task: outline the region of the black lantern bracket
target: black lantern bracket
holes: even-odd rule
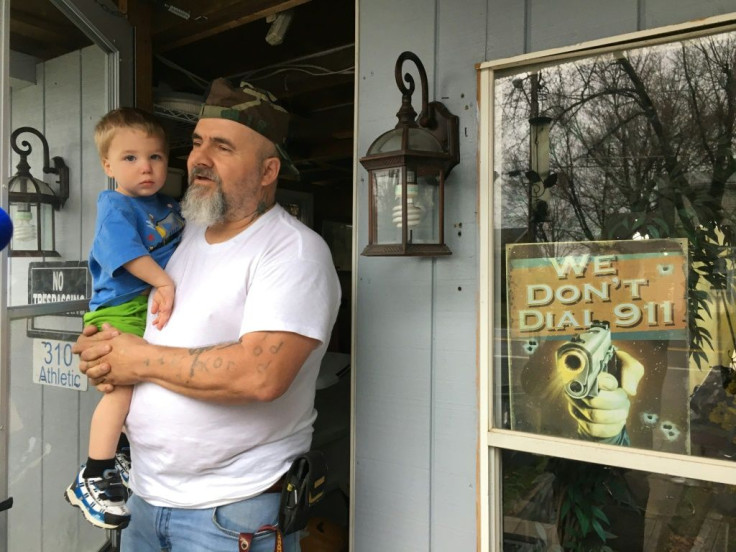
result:
[[[402,104],[397,114],[398,122],[395,128],[403,126],[420,126],[429,132],[437,139],[448,156],[448,160],[445,166],[445,175],[449,174],[452,168],[460,162],[459,144],[459,118],[448,110],[442,102],[436,101],[428,102],[428,82],[425,68],[418,56],[410,51],[404,51],[398,56],[395,68],[395,79],[398,87],[402,94]],[[422,98],[421,111],[418,116],[412,105],[411,99],[415,89],[415,82],[413,76],[407,72],[402,75],[402,67],[407,60],[414,63],[419,73],[421,92]],[[408,85],[404,84],[404,80]]]
[[[58,176],[57,183],[59,189],[52,200],[53,205],[55,210],[59,210],[65,203],[69,196],[69,169],[62,158],[58,156],[53,157],[50,164],[49,148],[47,140],[41,132],[34,128],[26,126],[17,128],[11,135],[11,147],[20,157],[20,161],[16,167],[17,171],[16,176],[32,178],[30,171],[30,166],[27,160],[32,151],[31,144],[26,140],[22,140],[18,146],[18,138],[21,134],[28,133],[32,134],[39,139],[43,147],[43,174],[53,174]]]

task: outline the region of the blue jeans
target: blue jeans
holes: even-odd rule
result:
[[[188,509],[157,507],[149,504],[134,494],[127,502],[131,515],[130,525],[121,533],[121,552],[238,552],[240,532],[252,533],[262,526],[277,524],[280,493],[265,493],[255,497],[223,506],[206,509]],[[249,552],[273,552],[275,545],[274,532],[255,533]],[[284,537],[284,552],[299,552],[299,531]]]

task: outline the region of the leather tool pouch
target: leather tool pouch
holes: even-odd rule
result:
[[[297,457],[286,474],[282,490],[279,513],[279,526],[283,534],[289,534],[304,528],[310,516],[309,510],[324,497],[327,472],[327,466],[322,451],[310,451]]]

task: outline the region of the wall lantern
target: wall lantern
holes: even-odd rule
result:
[[[459,161],[459,118],[453,115],[439,102],[427,103],[427,76],[423,65],[415,54],[407,51],[398,56],[395,68],[395,79],[402,96],[402,104],[397,114],[398,122],[395,128],[379,136],[368,149],[366,156],[359,160],[369,173],[369,242],[361,254],[368,256],[435,256],[452,254],[444,242],[444,187],[446,176]],[[406,60],[411,60],[418,67],[422,97],[422,110],[418,117],[411,104],[411,97],[415,89],[414,79],[408,72],[403,76],[409,87],[402,82],[401,67]]]
[[[11,147],[20,157],[16,174],[8,181],[9,214],[14,226],[14,233],[10,244],[9,255],[22,257],[61,256],[55,250],[55,217],[54,212],[63,206],[69,195],[69,170],[61,157],[53,157],[53,167],[49,162],[49,148],[45,137],[37,130],[31,127],[20,127],[11,134]],[[58,175],[59,193],[55,193],[48,183],[32,177],[27,159],[33,149],[27,140],[22,140],[20,148],[17,142],[18,136],[24,133],[34,134],[40,141],[43,147],[43,173]]]

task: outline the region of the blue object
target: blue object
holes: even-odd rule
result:
[[[7,212],[0,208],[0,250],[4,249],[10,241],[13,233],[13,225],[11,220]]]

